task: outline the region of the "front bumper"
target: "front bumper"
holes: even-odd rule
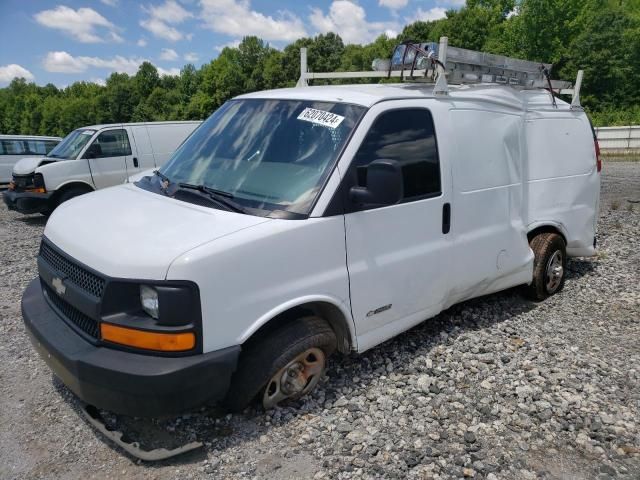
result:
[[[44,297],[39,279],[35,279],[29,285],[22,297],[22,312],[26,330],[34,346],[43,359],[66,386],[85,402],[110,411],[127,415],[148,417],[179,413],[210,402],[222,399],[228,390],[231,377],[236,368],[240,347],[236,346],[208,353],[184,357],[164,357],[132,353],[91,344],[82,338],[65,323],[48,304]]]
[[[14,210],[24,214],[41,213],[45,213],[52,210],[52,206],[51,197],[53,196],[53,192],[44,193],[24,192],[18,192],[11,190],[3,191],[3,199],[9,210]]]

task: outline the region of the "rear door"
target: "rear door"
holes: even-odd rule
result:
[[[352,311],[357,329],[359,349],[366,349],[427,318],[439,310],[445,296],[448,281],[447,270],[449,241],[445,215],[449,200],[449,187],[448,176],[439,159],[433,117],[429,109],[416,105],[417,101],[407,102],[398,101],[372,107],[361,125],[368,131],[352,161],[344,181],[349,183],[346,190],[355,185],[366,186],[366,167],[375,159],[392,159],[401,163],[404,185],[404,197],[400,204],[377,208],[360,208],[351,204],[347,198],[345,219],[348,269],[349,273]]]
[[[132,151],[129,136],[125,127],[102,130],[87,149],[84,155],[84,159],[88,159],[94,183],[97,189],[119,184],[124,182],[127,177],[127,160],[131,161]]]
[[[154,168],[155,166],[153,151],[148,133],[148,129],[146,125],[137,125],[130,127],[132,135],[132,143],[135,143],[135,147],[133,147],[133,155],[128,160],[129,175],[135,172],[142,171]]]

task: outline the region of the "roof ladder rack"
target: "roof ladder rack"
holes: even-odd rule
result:
[[[552,65],[449,46],[447,37],[441,37],[439,44],[432,42],[419,43],[407,40],[396,46],[390,59],[375,59],[372,64],[372,70],[356,72],[308,72],[306,48],[301,48],[301,72],[297,86],[308,86],[308,81],[316,79],[381,78],[399,78],[404,81],[427,82],[434,84],[434,95],[447,95],[450,84],[470,84],[477,83],[505,85],[522,88],[540,88],[550,90],[551,94],[572,95],[572,108],[581,108],[579,92],[584,72],[579,70],[574,89],[570,82],[558,80],[547,80],[545,73],[551,71]]]

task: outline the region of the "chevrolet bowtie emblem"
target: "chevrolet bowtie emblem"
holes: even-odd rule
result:
[[[59,296],[63,296],[64,295],[66,291],[66,287],[64,284],[62,279],[58,277],[54,277],[52,280],[52,286],[55,291]]]

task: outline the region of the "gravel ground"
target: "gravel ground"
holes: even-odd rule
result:
[[[81,416],[76,399],[56,380],[31,347],[23,331],[19,305],[22,290],[36,274],[35,255],[45,219],[19,215],[0,209],[0,478],[259,478],[282,479],[317,478],[442,478],[529,479],[640,478],[640,204],[628,200],[640,201],[640,163],[605,163],[599,229],[599,254],[595,259],[572,259],[564,292],[538,305],[527,301],[513,290],[463,303],[363,355],[335,359],[321,388],[307,401],[266,414],[253,411],[231,416],[210,408],[176,418],[143,420],[107,415],[110,424],[147,446],[172,446],[195,438],[205,442],[205,449],[153,465],[136,461],[102,438]]]

